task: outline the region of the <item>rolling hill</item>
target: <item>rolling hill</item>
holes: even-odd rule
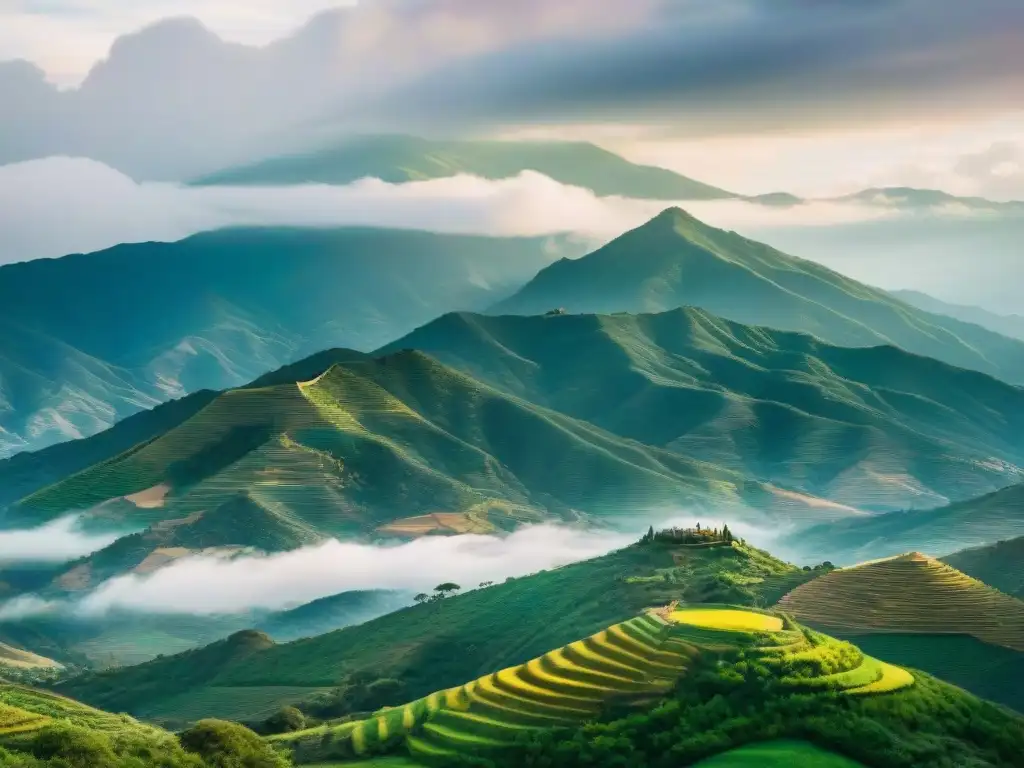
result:
[[[964,548],[986,546],[1002,540],[1024,536],[1024,484],[1017,484],[978,498],[966,500],[931,510],[909,510],[853,521],[836,521],[832,525],[812,527],[788,542],[809,556],[833,559],[836,563],[849,563],[865,559],[891,556],[917,548],[939,556],[947,556]]]
[[[857,643],[870,652],[897,663],[911,663],[975,693],[1024,711],[1024,695],[1019,684],[1024,670],[1024,603],[976,580],[939,561],[916,552],[830,572],[793,590],[779,601],[778,608],[802,622]]]
[[[989,585],[1017,598],[1024,599],[1024,536],[1003,541],[987,546],[966,549],[943,558],[943,562]]]
[[[586,188],[598,195],[670,200],[721,199],[737,197],[730,193],[662,168],[634,164],[613,153],[586,142],[497,141],[441,140],[399,135],[377,135],[353,138],[337,146],[305,154],[274,158],[208,175],[195,181],[195,185],[274,186],[309,183],[346,184],[369,177],[395,183],[443,178],[464,174],[490,179],[511,178],[526,170],[536,171],[564,184]]]
[[[809,333],[837,346],[894,346],[959,367],[980,371],[1015,384],[1024,383],[1024,343],[969,323],[917,309],[883,291],[856,282],[815,263],[792,257],[761,243],[704,224],[678,208],[672,208],[586,257],[574,260],[563,259],[547,267],[515,295],[491,308],[491,314],[535,315],[560,307],[572,313],[611,314],[617,312],[644,313],[659,312],[686,305],[699,307],[736,322]]]
[[[553,240],[448,236],[409,231],[357,229],[234,229],[201,234],[179,242],[121,245],[103,252],[0,266],[0,433],[0,457],[99,432],[131,414],[193,391],[241,386],[268,371],[323,349],[341,346],[370,350],[448,310],[484,308],[525,282],[562,247]]]
[[[892,511],[910,507],[927,508],[997,490],[1020,479],[1024,460],[1024,389],[890,347],[846,348],[833,346],[811,336],[734,323],[699,309],[684,308],[653,315],[555,315],[528,317],[448,314],[382,349],[376,355],[406,348],[420,349],[448,365],[517,396],[595,424],[617,434],[854,508]]]
[[[309,701],[311,711],[338,716],[350,713],[363,701],[351,695],[368,679],[405,700],[417,699],[496,669],[516,665],[617,622],[626,621],[648,605],[677,598],[704,603],[771,604],[796,585],[821,573],[791,566],[749,546],[737,543],[725,548],[676,548],[661,545],[633,546],[602,557],[475,590],[435,603],[413,606],[359,625],[300,641],[274,645],[264,642],[258,652],[235,659],[231,648],[220,644],[126,668],[87,674],[63,684],[60,689],[92,703],[175,725],[208,716],[230,717],[248,721],[260,719],[284,704]],[[349,690],[340,700],[333,692]],[[396,643],[382,638],[402,638]]]
[[[35,493],[10,509],[7,524],[37,524],[75,510],[90,509],[84,520],[92,528],[151,527],[66,568],[54,584],[62,589],[87,589],[113,573],[155,567],[162,561],[210,547],[256,547],[273,552],[328,536],[347,538],[390,537],[411,525],[415,535],[456,531],[496,531],[535,521],[622,518],[663,508],[665,516],[678,506],[759,518],[767,514],[782,522],[857,512],[748,480],[735,472],[610,434],[594,426],[508,395],[444,366],[422,353],[412,351],[336,365],[312,381],[228,391],[170,431]]]

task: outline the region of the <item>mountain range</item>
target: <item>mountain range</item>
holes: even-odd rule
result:
[[[954,365],[987,373],[1014,384],[1024,383],[1024,344],[970,323],[920,310],[880,290],[856,282],[818,264],[789,256],[764,244],[708,226],[678,208],[670,208],[651,221],[581,259],[562,259],[545,268],[516,294],[492,307],[491,313],[531,315],[561,307],[570,313],[658,312],[684,305],[696,306],[737,322],[810,333],[839,346],[872,346],[889,344]]]
[[[551,259],[560,247],[557,240],[449,236],[407,231],[360,229],[322,230],[242,229],[206,233],[179,242],[124,245],[103,252],[0,266],[0,303],[5,309],[0,325],[0,457],[95,433],[136,412],[196,390],[241,386],[270,370],[323,349],[342,345],[370,350],[452,308],[480,309],[515,289]]]

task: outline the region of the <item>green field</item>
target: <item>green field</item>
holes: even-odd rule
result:
[[[643,608],[681,598],[692,603],[770,604],[796,584],[821,575],[785,563],[738,541],[728,548],[678,549],[661,545],[635,545],[605,556],[479,589],[437,603],[410,607],[359,625],[296,642],[277,644],[256,636],[244,642],[225,642],[133,667],[85,675],[62,684],[62,691],[104,708],[159,717],[162,722],[179,722],[199,717],[234,717],[253,721],[263,714],[266,701],[259,689],[287,690],[289,698],[305,687],[309,698],[326,688],[345,687],[352,673],[365,672],[397,681],[404,701],[419,699],[442,687],[457,686],[497,668],[511,667],[637,615]],[[243,689],[252,690],[257,708],[244,712]],[[380,637],[402,637],[402,644],[382,643]]]
[[[782,617],[725,607],[646,613],[513,667],[503,669],[406,705],[383,710],[370,719],[271,737],[274,744],[291,746],[299,762],[404,750],[426,762],[443,762],[464,754],[501,752],[513,749],[525,738],[551,729],[578,726],[599,717],[609,703],[646,707],[667,696],[702,654],[737,648],[774,671],[781,685],[807,690],[833,691],[853,695],[887,694],[915,685],[911,673],[865,656],[853,646],[788,624]]]
[[[862,764],[804,742],[779,740],[742,747],[697,763],[695,768],[862,768]]]

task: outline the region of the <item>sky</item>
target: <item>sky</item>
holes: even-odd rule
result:
[[[595,140],[638,161],[658,164],[745,194],[784,190],[803,195],[841,194],[869,186],[927,186],[1002,200],[1024,198],[1024,58],[1024,5],[1017,0],[878,0],[518,0],[515,4],[456,0],[363,0],[357,4],[311,0],[283,3],[276,0],[9,0],[0,9],[0,60],[24,58],[41,69],[0,65],[0,95],[22,119],[0,124],[0,163],[59,154],[92,157],[140,180],[176,180],[248,159],[292,150],[307,137],[380,129],[483,135],[541,135]],[[156,23],[160,20],[189,16],[201,23]]]

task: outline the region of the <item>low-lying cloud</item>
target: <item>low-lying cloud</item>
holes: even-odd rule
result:
[[[96,534],[77,529],[78,517],[74,515],[55,520],[37,528],[0,531],[0,566],[18,564],[66,562],[99,550],[116,540],[122,534],[112,533]]]
[[[430,537],[391,546],[374,546],[333,540],[321,545],[274,555],[237,557],[197,556],[176,562],[148,575],[131,574],[109,580],[81,600],[76,610],[89,615],[115,610],[175,614],[186,613],[206,615],[232,613],[255,609],[280,609],[346,591],[372,589],[392,589],[428,592],[442,582],[455,582],[467,590],[485,581],[498,581],[595,557],[630,544],[637,536],[607,531],[582,530],[554,525],[540,525],[519,530],[507,536],[473,535]]]
[[[573,231],[602,242],[642,223],[673,203],[667,201],[598,197],[588,190],[559,183],[530,170],[508,179],[492,181],[466,175],[396,185],[369,178],[346,186],[306,185],[283,187],[191,187],[168,183],[139,183],[99,162],[79,158],[49,158],[0,167],[0,264],[104,249],[122,243],[178,240],[199,232],[230,226],[296,226],[323,227],[357,225],[420,229],[446,233],[507,236],[537,236]],[[737,201],[678,202],[711,224],[729,227],[827,225],[895,216],[899,213],[876,206],[836,203],[811,203],[784,208],[774,208]]]

